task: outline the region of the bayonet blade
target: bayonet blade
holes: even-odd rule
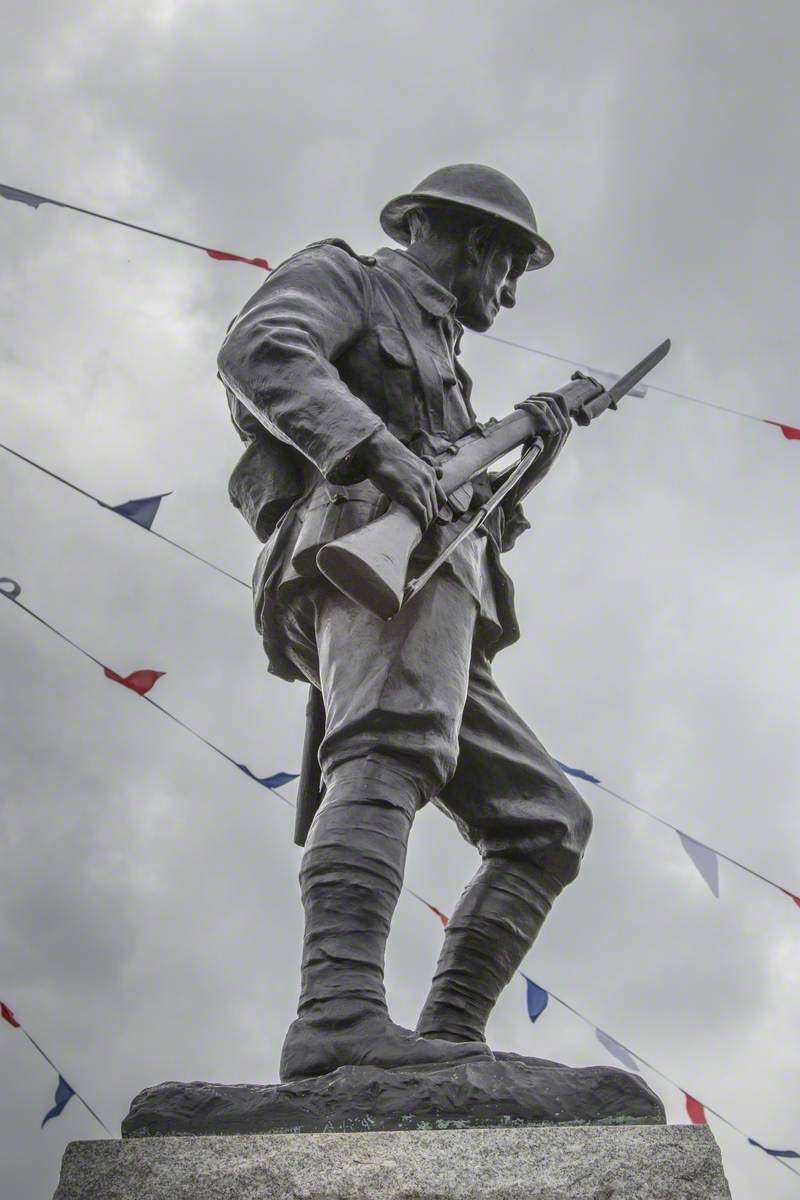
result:
[[[609,399],[609,407],[615,407],[618,401],[634,388],[656,365],[665,358],[671,347],[671,339],[666,339],[635,366],[618,379],[611,387],[606,390],[606,395]]]

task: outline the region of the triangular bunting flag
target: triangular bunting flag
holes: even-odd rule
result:
[[[290,782],[297,778],[298,775],[285,772],[278,772],[270,776],[264,777],[257,777],[246,765],[238,763],[237,765],[241,771],[256,782],[269,789],[274,789]]]
[[[527,1009],[530,1021],[534,1023],[546,1008],[549,1000],[549,994],[526,976],[523,976],[526,982],[526,997]]]
[[[9,200],[23,203],[35,209],[44,203],[57,203],[35,194],[5,185],[0,184],[0,195]]]
[[[236,261],[260,267],[265,270],[271,271],[272,269],[266,260],[262,258],[249,258],[234,254],[212,249],[205,249],[208,256],[217,261]]]
[[[14,1028],[21,1028],[20,1024],[17,1020],[12,1010],[4,1003],[0,1001],[0,1016]]]
[[[692,1123],[698,1125],[707,1125],[707,1120],[705,1110],[701,1103],[688,1093],[684,1092],[687,1113]]]
[[[787,896],[791,898],[798,907],[800,907],[800,897],[790,892],[785,889],[781,889]]]
[[[55,1095],[55,1104],[44,1117],[41,1124],[41,1128],[50,1120],[59,1116],[69,1101],[75,1093],[74,1089],[59,1074],[58,1079],[58,1083]]]
[[[107,678],[120,684],[134,691],[141,696],[146,695],[165,672],[146,669],[137,670],[124,677],[107,667],[103,667],[104,673]]]
[[[598,1040],[608,1051],[610,1054],[616,1058],[628,1069],[635,1072],[639,1072],[639,1066],[636,1060],[630,1052],[613,1038],[601,1030],[596,1028],[595,1033]]]
[[[161,499],[173,493],[169,492],[153,496],[130,500],[119,505],[113,506],[108,506],[111,510],[149,530],[158,511]]]
[[[719,899],[719,873],[717,853],[709,847],[696,841],[677,829],[676,831],[686,852],[692,860],[698,871],[715,897]]]
[[[583,770],[569,766],[558,760],[554,760],[557,764],[566,774],[598,785],[601,781],[596,777]]]
[[[426,901],[425,903],[430,910],[440,921],[443,927],[447,927],[449,923],[449,917],[435,906]]]
[[[763,422],[779,428],[782,432],[784,437],[789,440],[800,440],[800,428],[795,427],[771,420],[766,420]]]
[[[781,1150],[768,1148],[752,1138],[748,1138],[748,1143],[760,1149],[769,1155],[778,1158],[800,1158],[800,1153],[793,1150]]]
[[[607,390],[622,377],[604,370],[589,367],[583,369],[593,378],[603,385]],[[644,383],[639,383],[632,388],[628,394],[630,396],[643,398],[647,392],[647,387]]]

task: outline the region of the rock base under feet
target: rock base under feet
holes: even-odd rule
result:
[[[273,1132],[347,1132],[511,1126],[534,1124],[664,1124],[665,1114],[660,1100],[637,1075],[611,1067],[570,1068],[543,1060],[515,1058],[501,1061],[481,1061],[450,1066],[390,1071],[366,1067],[344,1067],[323,1076],[272,1086],[169,1082],[142,1091],[134,1100],[121,1128],[125,1138],[171,1135],[243,1134]]]

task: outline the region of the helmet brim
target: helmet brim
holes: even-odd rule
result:
[[[554,252],[551,246],[541,235],[518,222],[509,215],[488,213],[485,209],[433,194],[416,192],[402,195],[390,200],[380,212],[380,226],[392,239],[407,247],[411,240],[407,217],[411,211],[425,206],[450,207],[473,214],[484,221],[497,221],[508,226],[519,240],[529,248],[529,259],[526,271],[536,270],[546,266],[553,261]]]

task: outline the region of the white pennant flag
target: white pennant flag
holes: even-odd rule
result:
[[[616,1058],[627,1068],[635,1072],[639,1072],[640,1068],[636,1060],[630,1052],[613,1038],[602,1030],[595,1028],[596,1037],[609,1053]]]
[[[603,385],[607,390],[613,385],[622,377],[604,370],[589,367],[583,369],[593,378]],[[644,397],[647,392],[646,384],[639,383],[632,388],[628,394],[635,397]]]
[[[696,841],[677,829],[676,831],[684,848],[714,896],[719,899],[719,873],[718,858],[716,852],[709,847]]]

